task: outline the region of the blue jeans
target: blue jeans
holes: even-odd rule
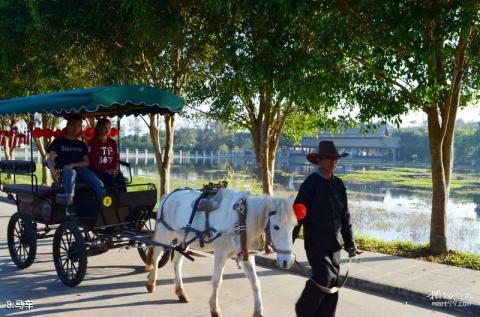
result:
[[[63,170],[63,176],[64,192],[65,196],[69,197],[73,197],[75,193],[75,182],[77,178],[88,186],[94,190],[98,200],[100,202],[106,193],[102,181],[97,177],[93,171],[88,168],[82,167],[80,168]]]

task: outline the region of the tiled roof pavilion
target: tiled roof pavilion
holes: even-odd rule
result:
[[[390,136],[389,132],[387,127],[384,126],[371,133],[365,134],[360,132],[360,128],[350,128],[345,131],[338,131],[334,134],[332,134],[328,131],[325,133],[320,133],[315,136],[304,136],[299,145],[295,146],[296,149],[300,148],[305,150],[308,152],[318,149],[318,143],[323,140],[333,140],[339,150],[357,152],[367,150],[374,151],[377,155],[381,152],[395,152],[399,147],[400,138]],[[375,155],[373,152],[369,155]]]

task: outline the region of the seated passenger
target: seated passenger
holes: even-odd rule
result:
[[[59,181],[59,177],[58,170],[63,170],[62,174],[64,191],[66,198],[66,213],[73,216],[74,212],[72,207],[75,188],[75,182],[77,178],[85,183],[95,191],[99,203],[105,194],[105,191],[102,183],[88,167],[89,163],[88,150],[85,143],[77,138],[81,132],[82,126],[81,116],[77,115],[70,115],[67,120],[67,131],[65,136],[56,138],[50,145],[47,150],[48,154],[47,161],[48,166],[51,172],[52,177],[55,181]]]
[[[116,142],[111,138],[109,136],[111,128],[111,122],[105,118],[100,118],[97,123],[95,128],[94,137],[88,142],[89,150],[90,167],[103,183],[106,188],[110,188],[117,187],[118,191],[125,192],[126,188],[125,178],[119,169],[119,155]]]

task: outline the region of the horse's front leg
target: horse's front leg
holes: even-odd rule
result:
[[[223,273],[225,264],[228,257],[226,253],[214,252],[214,271],[212,277],[213,290],[209,301],[210,305],[211,317],[221,317],[221,312],[218,303],[218,292],[222,282]]]
[[[254,297],[254,310],[253,317],[263,317],[263,306],[261,296],[261,288],[259,280],[255,270],[255,263],[254,256],[249,256],[248,261],[242,261],[242,266],[246,275],[250,282],[252,289]]]
[[[189,302],[189,299],[187,294],[185,290],[184,291],[184,286],[182,278],[182,271],[184,256],[180,254],[176,254],[173,263],[175,275],[175,293],[178,297],[180,302],[185,303]],[[187,249],[184,251],[188,251],[188,247]]]
[[[149,293],[150,293],[154,292],[156,284],[157,277],[158,271],[158,264],[164,252],[162,247],[161,247],[155,246],[157,247],[148,248],[147,253],[147,259],[146,270],[150,269],[150,273],[148,275],[148,280],[146,286]]]

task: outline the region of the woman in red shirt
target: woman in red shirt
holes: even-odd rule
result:
[[[117,186],[119,191],[124,192],[126,191],[125,179],[119,168],[119,154],[116,142],[111,138],[109,136],[111,128],[111,121],[105,118],[100,118],[97,122],[95,129],[94,136],[88,143],[89,153],[90,167],[104,184],[105,188],[111,188]]]

